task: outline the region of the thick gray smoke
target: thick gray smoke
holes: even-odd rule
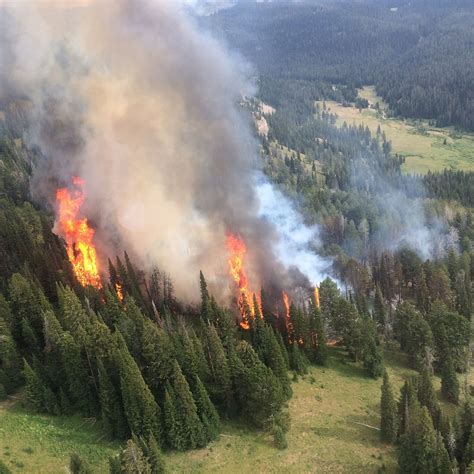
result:
[[[192,297],[198,294],[197,273],[201,268],[221,294],[230,293],[227,264],[226,234],[230,232],[242,236],[248,247],[248,268],[251,279],[258,284],[295,285],[294,272],[288,272],[275,255],[273,249],[278,249],[279,235],[274,225],[259,217],[259,202],[251,175],[258,166],[257,147],[247,121],[237,105],[240,97],[254,93],[246,65],[232,56],[211,38],[199,31],[173,1],[119,0],[114,2],[87,1],[81,8],[68,8],[66,1],[43,4],[7,4],[1,14],[9,29],[2,31],[2,81],[0,95],[27,98],[30,103],[28,145],[40,150],[42,157],[35,171],[32,190],[36,199],[53,205],[56,187],[70,184],[71,176],[78,175],[85,179],[86,202],[84,211],[97,230],[97,244],[102,255],[111,255],[125,248],[146,269],[156,264],[172,275],[180,295]]]

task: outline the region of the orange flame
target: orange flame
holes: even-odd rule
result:
[[[285,322],[287,330],[289,342],[292,343],[293,329],[293,325],[291,320],[290,311],[290,305],[289,298],[286,292],[282,291],[283,302],[285,307],[286,313],[285,318]]]
[[[122,286],[119,282],[115,283],[115,288],[117,296],[120,302],[123,302],[124,297],[123,292]]]
[[[314,301],[317,308],[320,309],[320,304],[319,291],[318,287],[314,287],[314,291],[313,289],[314,295]]]
[[[228,261],[231,276],[235,282],[239,292],[238,302],[242,320],[240,324],[243,329],[249,329],[250,326],[246,312],[244,303],[247,302],[252,317],[255,317],[255,310],[253,306],[253,298],[254,294],[250,291],[247,277],[244,266],[244,259],[247,249],[244,241],[240,238],[228,233],[226,242],[230,257]],[[262,317],[263,317],[260,298],[257,295],[257,303]]]
[[[82,189],[85,183],[80,177],[73,177],[72,182],[75,188],[72,192],[67,188],[61,188],[56,191],[56,199],[59,206],[58,211],[57,223],[61,233],[65,240],[67,245],[67,254],[76,276],[82,286],[91,285],[98,289],[102,289],[102,284],[100,280],[97,259],[96,250],[93,243],[93,239],[95,231],[89,226],[87,218],[78,219],[78,215],[85,198]]]

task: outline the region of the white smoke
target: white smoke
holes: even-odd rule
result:
[[[317,250],[320,245],[319,230],[317,226],[307,226],[304,222],[303,217],[295,210],[291,201],[278,190],[259,173],[255,178],[257,195],[260,201],[259,216],[274,225],[278,230],[278,240],[273,243],[275,253],[283,264],[288,270],[296,268],[305,275],[313,286],[318,285],[323,279],[327,277],[332,264],[330,260],[317,255]]]

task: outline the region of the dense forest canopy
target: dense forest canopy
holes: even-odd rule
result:
[[[321,82],[359,87],[365,84],[375,84],[378,92],[389,104],[395,114],[410,117],[432,119],[440,126],[453,125],[469,130],[474,130],[474,76],[474,59],[471,53],[474,39],[474,13],[472,3],[467,1],[452,2],[444,1],[435,2],[419,0],[411,2],[303,2],[296,4],[286,2],[258,3],[243,2],[210,16],[206,23],[213,31],[218,31],[253,64],[261,75],[289,79]]]

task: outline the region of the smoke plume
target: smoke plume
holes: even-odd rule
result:
[[[37,201],[54,206],[54,193],[58,187],[70,185],[71,177],[77,175],[85,180],[86,201],[84,212],[96,229],[96,241],[100,254],[112,256],[125,248],[144,270],[156,264],[173,276],[177,290],[184,298],[198,295],[197,273],[201,268],[208,277],[209,283],[223,295],[230,292],[225,241],[228,232],[242,236],[248,245],[249,274],[260,285],[289,285],[307,281],[299,271],[286,271],[292,266],[291,259],[306,259],[297,247],[286,256],[281,247],[291,229],[284,228],[284,218],[278,221],[284,229],[282,241],[277,227],[259,214],[260,204],[251,176],[258,167],[257,145],[249,127],[249,122],[237,105],[242,95],[250,95],[255,91],[248,78],[251,72],[244,62],[233,56],[213,39],[197,29],[174,2],[153,0],[118,0],[114,2],[74,2],[73,8],[65,1],[19,5],[6,4],[0,11],[0,23],[8,25],[0,35],[2,57],[0,96],[27,99],[29,124],[25,142],[41,154],[32,182],[32,194]],[[316,284],[311,257],[303,271]],[[275,248],[285,258],[282,264],[275,254]]]

